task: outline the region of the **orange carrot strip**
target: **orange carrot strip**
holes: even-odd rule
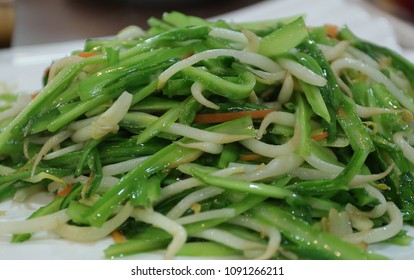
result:
[[[250,161],[262,158],[264,157],[262,155],[254,154],[246,154],[248,155],[244,155],[239,158],[239,160],[244,161]]]
[[[77,54],[79,56],[85,58],[101,54],[98,52],[81,52]]]
[[[236,119],[244,116],[249,115],[254,119],[262,119],[268,114],[274,111],[275,110],[269,109],[267,110],[257,110],[245,111],[233,112],[219,113],[197,114],[195,117],[194,122],[197,123],[219,123],[228,121]]]
[[[57,194],[56,196],[58,197],[60,196],[64,196],[68,195],[68,194],[71,190],[73,186],[72,184],[68,184],[67,187],[58,193]]]
[[[325,26],[326,28],[327,36],[332,38],[336,38],[338,33],[338,26],[333,24],[326,24]]]
[[[32,93],[31,96],[31,100],[35,99],[39,93],[40,92],[34,92],[36,93]]]
[[[329,135],[327,131],[324,131],[324,132],[316,134],[310,137],[315,140],[320,140],[328,137],[328,135]]]
[[[194,56],[194,52],[191,52],[185,55],[180,58],[182,60],[192,56],[193,54]]]
[[[124,234],[123,236],[122,233],[117,230],[116,230],[111,233],[111,236],[115,243],[123,243],[125,240]]]

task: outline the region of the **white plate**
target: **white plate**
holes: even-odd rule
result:
[[[305,13],[308,25],[320,25],[326,23],[331,23],[339,25],[348,25],[358,36],[394,49],[399,52],[403,51],[399,46],[391,26],[385,19],[371,16],[364,10],[357,6],[349,4],[341,0],[333,0],[329,1],[321,0],[280,0],[276,1],[268,1],[224,15],[217,17],[228,20],[241,21],[252,21],[291,16]],[[33,92],[41,88],[41,79],[44,69],[55,59],[60,58],[68,54],[73,50],[82,49],[84,41],[74,41],[70,42],[22,47],[18,47],[0,52],[0,92],[2,88],[2,82],[10,86],[15,90],[27,92]],[[0,259],[104,259],[103,250],[113,242],[110,238],[94,243],[77,243],[65,241],[48,234],[42,234],[23,244],[10,244],[8,237],[0,235]],[[7,219],[19,217],[24,218],[39,205],[41,205],[44,198],[34,197],[31,203],[22,205],[7,201],[0,204],[0,211],[7,211]],[[414,259],[414,244],[408,247],[401,247],[384,244],[371,246],[374,251],[395,259]],[[161,254],[145,254],[138,257],[148,259],[161,259]],[[413,228],[407,228],[412,236],[414,236]]]

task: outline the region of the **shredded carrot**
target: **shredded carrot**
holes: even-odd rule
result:
[[[37,92],[33,93],[31,95],[31,100],[35,99],[39,93]]]
[[[316,134],[312,136],[312,139],[316,140],[320,140],[328,137],[328,135],[329,135],[327,131],[323,131],[323,132]]]
[[[125,241],[125,237],[120,231],[116,230],[111,233],[111,236],[115,243],[123,243]]]
[[[79,56],[85,58],[93,56],[100,54],[99,52],[81,52],[77,54]]]
[[[193,54],[194,56],[194,52],[191,52],[181,57],[181,60],[185,59],[192,56]]]
[[[346,115],[343,109],[341,108],[339,108],[338,111],[338,116],[342,117],[346,117],[344,116]]]
[[[65,189],[64,189],[58,193],[57,194],[56,196],[58,197],[60,196],[64,196],[68,195],[68,194],[71,190],[73,186],[72,184],[68,184]]]
[[[332,38],[336,38],[338,33],[338,26],[333,24],[326,24],[325,26],[326,28],[327,36]]]
[[[262,119],[268,114],[274,111],[274,110],[269,109],[267,110],[257,110],[245,111],[233,112],[219,113],[215,113],[197,114],[195,117],[194,122],[197,123],[219,123],[228,121],[236,119],[244,116],[249,115],[254,119]]]
[[[254,154],[246,154],[248,155],[244,155],[239,158],[239,160],[244,161],[250,161],[262,158],[264,157],[262,155]]]

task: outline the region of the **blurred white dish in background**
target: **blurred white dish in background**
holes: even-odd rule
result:
[[[400,21],[394,17],[377,11],[373,11],[364,1],[356,0],[332,0],[328,1],[324,0],[269,0],[239,10],[215,17],[212,19],[223,19],[237,21],[253,21],[288,17],[298,15],[304,15],[306,19],[306,23],[311,26],[316,26],[326,24],[335,24],[339,26],[347,26],[357,35],[362,38],[381,45],[386,46],[403,54],[412,61],[414,61],[414,49],[402,49],[401,42],[406,46],[412,46],[406,43],[408,42],[414,46],[414,41],[410,40],[414,37],[414,27]]]
[[[315,26],[326,24],[335,24],[339,26],[347,25],[357,35],[365,39],[391,48],[400,51],[401,49],[398,43],[392,26],[384,17],[372,16],[360,6],[344,0],[283,0],[268,0],[236,11],[215,17],[214,19],[222,19],[238,21],[253,21],[288,17],[298,15],[305,15],[306,25]]]

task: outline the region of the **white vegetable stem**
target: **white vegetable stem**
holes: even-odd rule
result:
[[[21,234],[51,230],[55,228],[59,225],[67,222],[71,218],[66,214],[66,210],[62,210],[52,214],[30,219],[26,220],[18,221],[8,221],[0,222],[0,234]]]
[[[331,66],[337,76],[338,76],[340,72],[344,69],[353,69],[361,72],[377,82],[384,84],[387,88],[401,104],[410,110],[414,112],[414,103],[389,79],[377,69],[375,67],[352,58],[342,58],[344,59],[339,59],[333,62]]]
[[[259,54],[250,52],[237,50],[227,49],[212,49],[193,55],[174,64],[160,74],[157,87],[158,89],[162,88],[167,80],[180,71],[197,63],[203,60],[216,58],[220,56],[228,56],[233,57],[239,60],[240,62],[255,66],[259,68],[268,72],[278,72],[283,69],[275,62],[269,58]]]
[[[172,235],[172,240],[168,246],[167,251],[165,255],[165,259],[172,259],[175,255],[181,248],[187,240],[187,233],[184,227],[179,224],[171,219],[157,212],[152,209],[138,209],[133,210],[132,216],[136,219],[152,225],[156,227],[164,230]]]
[[[361,243],[359,242],[372,243],[379,242],[385,240],[394,236],[401,230],[403,226],[403,222],[402,215],[400,211],[396,205],[392,202],[387,202],[387,212],[390,218],[390,222],[385,226],[380,227],[365,231],[350,234],[344,237],[345,240],[352,243]]]
[[[76,143],[84,142],[90,139],[99,139],[103,137],[107,134],[111,132],[113,133],[117,132],[119,128],[118,124],[124,117],[127,113],[131,105],[132,99],[132,95],[126,91],[121,94],[119,98],[113,103],[109,109],[108,109],[97,118],[91,122],[85,121],[79,124],[79,129],[72,135],[71,139]],[[87,124],[83,127],[82,124]]]
[[[289,71],[292,75],[305,82],[312,85],[319,86],[319,87],[324,86],[327,82],[325,78],[317,74],[308,68],[292,60],[288,59],[279,59],[278,62],[279,64]]]

